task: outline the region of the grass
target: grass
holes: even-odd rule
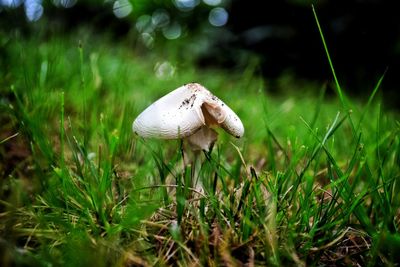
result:
[[[83,30],[69,36],[37,37],[3,37],[1,48],[7,56],[1,71],[0,89],[1,95],[0,180],[0,252],[2,265],[108,266],[191,265],[261,265],[286,266],[327,265],[398,266],[400,242],[399,156],[400,148],[398,114],[385,110],[380,101],[374,98],[383,78],[378,76],[367,103],[348,98],[334,75],[338,98],[325,96],[327,86],[300,82],[289,76],[283,76],[278,83],[287,93],[275,96],[268,93],[268,82],[258,77],[252,64],[242,73],[211,69],[199,69],[191,62],[159,52],[142,54],[142,47],[119,42]],[[185,185],[192,172],[191,166],[183,168],[179,141],[145,140],[132,135],[131,125],[135,117],[154,100],[183,84],[192,81],[200,82],[231,106],[241,118],[246,130],[244,139],[236,140],[219,130],[219,139],[211,154],[203,157],[200,173],[206,192],[198,195]],[[334,74],[333,64],[329,56],[329,63]]]

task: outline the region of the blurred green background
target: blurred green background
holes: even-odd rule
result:
[[[322,0],[318,1],[298,0],[271,1],[215,0],[117,0],[96,1],[92,0],[0,0],[0,10],[1,42],[4,46],[14,34],[51,36],[67,34],[77,28],[88,27],[98,35],[106,35],[116,42],[123,42],[130,47],[142,49],[142,53],[151,53],[157,51],[163,54],[174,54],[177,64],[184,64],[190,61],[201,67],[209,66],[242,71],[248,64],[256,64],[260,74],[269,81],[267,87],[273,93],[281,90],[275,81],[284,75],[323,83],[331,79],[331,75],[311,10],[311,4],[315,5],[320,18],[338,75],[347,92],[364,98],[371,89],[371,85],[386,71],[381,91],[388,106],[396,108],[399,100],[397,74],[400,70],[400,24],[398,20],[394,1],[378,1],[368,0],[336,1]],[[7,56],[3,51],[1,55],[3,73],[7,68]],[[83,39],[83,35],[76,38]]]

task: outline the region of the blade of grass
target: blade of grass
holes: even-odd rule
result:
[[[311,4],[314,17],[315,18],[318,29],[323,45],[329,64],[336,86],[337,92],[338,94],[343,107],[346,111],[347,108],[347,104],[346,106],[345,100],[341,87],[337,78],[335,70],[330,56],[326,42],[324,37],[323,32],[318,19],[315,9],[313,4]]]
[[[360,117],[357,128],[357,132],[359,131],[364,118],[371,105],[372,102],[377,92],[380,87],[383,80],[388,69],[386,69],[379,79],[373,90],[368,99],[368,101]]]
[[[13,138],[17,137],[19,134],[19,132],[16,133],[12,135],[7,137],[0,141],[0,145],[12,139]]]
[[[313,118],[311,121],[311,128],[314,128],[321,110],[322,105],[323,103],[323,99],[324,99],[327,86],[325,82],[320,91],[320,94],[319,94],[316,106],[314,110],[315,110],[313,117]]]
[[[81,40],[79,40],[78,47],[79,56],[80,70],[80,77],[81,87],[82,91],[81,91],[83,99],[83,119],[84,125],[88,125],[87,108],[87,93],[85,80],[84,69],[83,49],[83,45]],[[83,141],[84,147],[87,147],[88,143],[88,131],[86,127],[83,128],[84,133],[84,137]]]

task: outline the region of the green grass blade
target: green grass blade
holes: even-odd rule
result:
[[[318,19],[317,14],[315,10],[314,5],[312,5],[312,9],[314,16],[318,29],[323,45],[329,64],[331,70],[336,86],[337,92],[344,109],[345,109],[346,111],[347,107],[343,93],[337,77],[336,74],[333,64],[324,36],[323,32]]]
[[[357,128],[357,132],[359,131],[363,120],[368,111],[375,96],[380,87],[383,80],[387,71],[387,68],[383,74],[382,74],[374,88],[368,99],[368,101],[360,117]]]

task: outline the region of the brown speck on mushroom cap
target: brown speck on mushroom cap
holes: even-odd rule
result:
[[[192,94],[189,98],[184,99],[179,107],[179,109],[185,106],[186,106],[186,109],[188,109],[190,104],[190,107],[193,107],[194,103],[196,99],[196,94]]]
[[[205,88],[204,87],[197,83],[193,82],[192,83],[186,84],[187,89],[192,90],[195,92],[199,92],[197,91],[201,90],[201,88]]]

